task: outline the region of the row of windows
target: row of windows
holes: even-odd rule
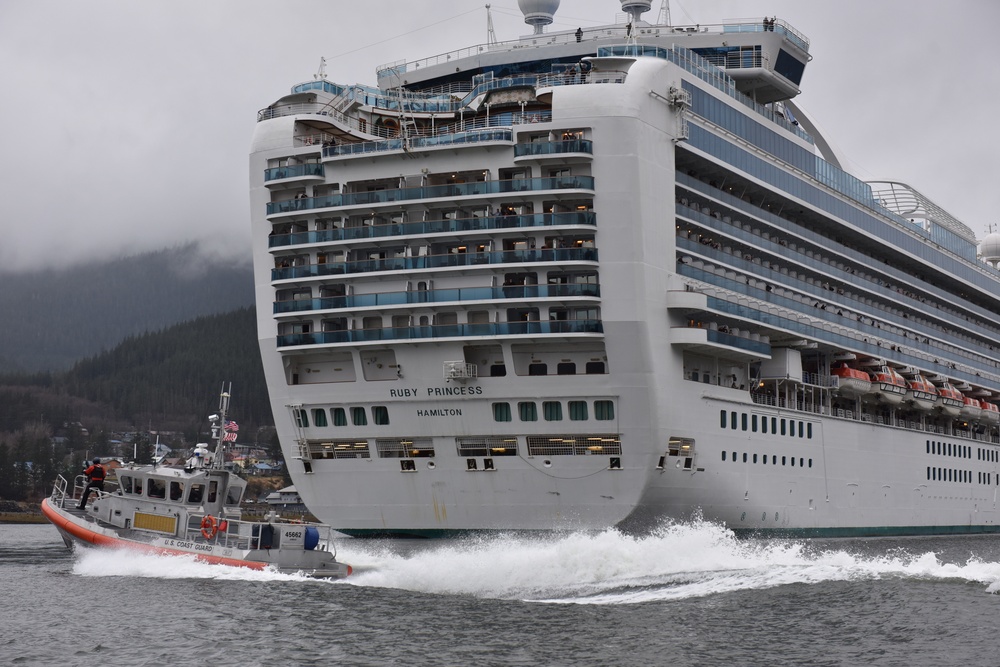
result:
[[[983,485],[995,485],[1000,486],[1000,475],[992,473],[986,472],[978,472],[979,479],[979,483]]]
[[[300,428],[309,428],[311,411],[313,425],[317,427],[326,427],[331,424],[336,427],[349,425],[347,415],[349,410],[352,424],[356,426],[368,426],[368,418],[366,408],[359,406],[347,409],[340,407],[329,408],[330,420],[328,420],[326,408],[314,408],[309,411],[305,409],[295,409],[293,412],[296,424]],[[371,406],[372,422],[376,425],[386,425],[390,424],[387,406]]]
[[[218,481],[211,481],[208,484],[206,501],[206,485],[202,483],[191,483],[185,500],[185,482],[172,480],[168,481],[160,478],[146,478],[144,490],[143,478],[121,475],[119,485],[123,493],[129,495],[145,496],[152,499],[164,499],[168,498],[172,501],[198,505],[204,502],[213,503],[217,502],[218,488]],[[239,504],[242,487],[233,486],[229,488],[226,500],[226,505],[235,505]]]
[[[927,467],[927,480],[967,483],[972,483],[972,471],[966,470],[949,469],[937,467]],[[982,474],[980,478],[982,481]]]
[[[757,414],[739,413],[732,411],[720,410],[720,428],[727,429],[767,433],[771,434],[811,439],[813,435],[813,423],[800,420],[772,417]]]
[[[367,409],[361,406],[347,408],[339,407],[329,408],[329,417],[325,408],[297,409],[293,411],[296,424],[299,428],[309,428],[310,422],[316,427],[326,427],[331,425],[337,427],[348,425],[348,413],[350,417],[350,424],[357,426],[365,426],[369,424]],[[587,401],[567,401],[566,406],[566,414],[571,421],[586,421],[590,419],[590,407]],[[594,420],[607,421],[615,420],[615,412],[613,400],[598,400],[593,403]],[[542,415],[545,421],[562,421],[564,417],[563,403],[559,401],[543,401],[542,406]],[[538,421],[538,413],[537,402],[526,401],[517,403],[519,421],[530,422]],[[512,422],[511,404],[507,402],[497,402],[492,405],[495,422]],[[390,421],[387,406],[371,406],[371,421],[376,425],[388,425]]]
[[[779,457],[776,455],[759,455],[755,453],[751,455],[745,452],[742,455],[742,462],[747,463],[751,462],[755,464],[759,462],[763,465],[767,465],[769,456],[771,460],[771,465],[779,465]],[[795,468],[796,464],[796,457],[780,456],[780,465],[785,466],[789,465]],[[798,457],[798,467],[806,467],[811,468],[814,461],[810,458]],[[737,452],[733,451],[729,460],[733,462],[739,462],[739,456]],[[721,452],[721,461],[727,461],[727,453],[725,450]]]
[[[526,436],[528,456],[548,456],[571,455],[583,456],[602,455],[621,455],[621,440],[619,434],[591,433],[536,436]],[[466,436],[455,438],[456,449],[459,457],[501,457],[518,455],[518,442],[515,436]],[[308,459],[367,459],[372,457],[368,439],[352,440],[328,440],[307,442]],[[436,456],[432,438],[404,438],[375,438],[375,447],[379,458],[431,458]]]
[[[936,441],[926,441],[926,453],[932,454],[962,458],[967,458],[971,459],[972,449],[970,446],[954,444],[946,442]]]
[[[981,448],[977,448],[978,460],[983,461],[996,462],[1000,462],[1000,457],[997,450],[985,450]]]
[[[566,404],[569,421],[586,421],[590,419],[589,405],[587,401],[568,401]],[[593,402],[593,414],[595,420],[604,421],[614,420],[615,412],[613,400],[598,400]],[[559,401],[542,401],[542,413],[545,421],[560,421],[564,419],[563,403]],[[538,421],[538,412],[536,402],[532,401],[517,402],[518,419],[523,422],[531,422]],[[492,404],[494,421],[499,422],[512,422],[511,406],[509,402],[497,402]]]

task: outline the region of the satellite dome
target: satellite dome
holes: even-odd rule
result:
[[[533,27],[535,35],[543,33],[543,27],[552,23],[555,13],[560,5],[560,0],[518,0],[518,5],[524,16],[525,23]]]
[[[645,12],[650,11],[652,0],[620,0],[622,11],[629,14],[631,22],[637,22],[640,18],[641,14]]]
[[[981,259],[995,266],[1000,262],[1000,232],[992,232],[985,237],[981,242],[979,248],[979,252]]]

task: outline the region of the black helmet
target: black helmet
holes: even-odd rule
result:
[[[93,460],[93,463],[96,464],[100,464],[100,458],[96,458],[96,456]]]

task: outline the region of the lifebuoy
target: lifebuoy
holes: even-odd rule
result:
[[[206,515],[203,519],[200,525],[201,533],[206,539],[211,539],[218,533],[218,523],[214,516]]]

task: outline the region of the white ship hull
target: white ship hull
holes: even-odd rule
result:
[[[497,46],[480,56],[395,65],[379,72],[382,88],[405,84],[418,104],[398,92],[343,88],[322,80],[305,84],[261,112],[251,154],[251,195],[260,344],[277,430],[297,490],[316,517],[349,534],[437,535],[465,531],[643,528],[697,514],[739,529],[828,536],[996,531],[997,427],[932,410],[933,400],[890,385],[831,387],[830,364],[843,357],[948,377],[1000,395],[1000,381],[989,350],[1000,343],[1000,280],[974,261],[973,236],[956,221],[940,233],[959,250],[948,256],[876,199],[871,188],[814,155],[826,142],[808,137],[787,108],[761,107],[735,90],[748,86],[757,101],[790,99],[809,44],[787,24],[684,31],[686,45],[707,55],[737,48],[747,58],[724,58],[725,73],[687,49],[674,48],[676,30],[662,26],[628,46],[624,26],[555,36],[545,49]],[[514,77],[508,67],[543,55],[576,68]],[[959,342],[943,306],[967,308],[970,339]],[[962,276],[987,282],[976,304],[964,302]],[[856,250],[878,238],[891,261]],[[461,102],[442,102],[438,91],[447,84]],[[887,298],[886,282],[905,284]],[[782,73],[763,66],[781,60]]]

